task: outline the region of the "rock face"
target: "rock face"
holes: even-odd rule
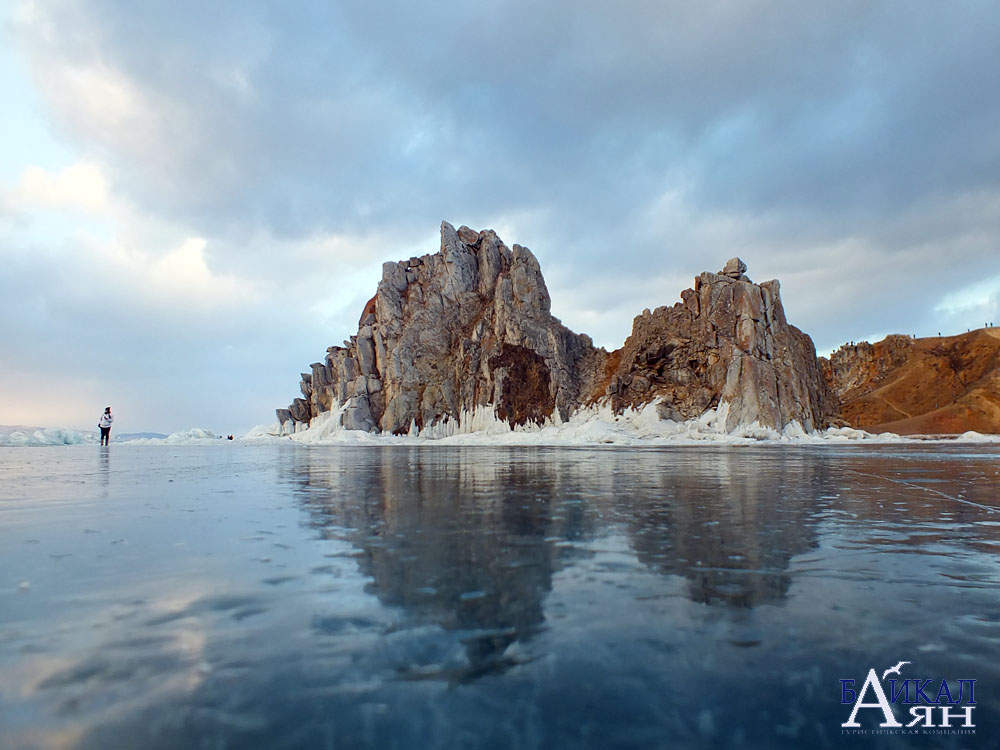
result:
[[[677,419],[692,418],[723,402],[729,404],[728,426],[754,422],[779,429],[794,420],[811,429],[824,426],[836,403],[820,373],[811,339],[785,321],[776,280],[756,286],[746,276],[746,264],[734,257],[719,274],[702,273],[679,304],[639,315],[625,346],[613,353],[594,347],[589,336],[573,333],[551,314],[549,295],[534,254],[518,244],[509,249],[492,230],[456,229],[446,222],[441,225],[441,250],[435,254],[384,265],[376,296],[365,306],[357,333],[301,375],[302,396],[276,414],[285,431],[337,407],[345,428],[398,434],[424,428],[445,419],[460,420],[485,409],[513,425],[567,418],[577,409],[608,398],[617,410],[660,399],[661,416]]]
[[[617,359],[606,389],[615,409],[639,405],[660,397],[660,415],[676,420],[694,418],[720,403],[728,403],[727,429],[754,422],[779,429],[795,420],[808,430],[825,427],[837,404],[822,378],[811,339],[786,321],[776,280],[754,285],[746,276],[747,265],[733,257],[719,274],[705,272],[695,279],[694,288],[681,292],[682,302],[643,313],[634,320],[632,334],[612,357]]]
[[[303,398],[278,413],[279,421],[307,422],[311,417],[342,404],[344,427],[404,434],[414,427],[421,429],[445,417],[458,418],[478,407],[495,406],[497,416],[514,424],[543,421],[557,412],[565,419],[581,401],[581,393],[599,355],[589,337],[573,333],[550,314],[550,299],[536,257],[518,244],[508,249],[492,230],[479,232],[442,223],[440,253],[383,265],[383,276],[372,303],[367,304],[357,333],[341,347],[330,347],[325,362],[315,364],[302,377]]]
[[[846,344],[820,363],[825,379],[840,401],[840,416],[844,423],[870,431],[904,434],[933,434],[958,433],[973,430],[984,433],[1000,433],[1000,329],[986,328],[957,336],[915,339],[908,336],[893,335],[873,344],[866,342]]]

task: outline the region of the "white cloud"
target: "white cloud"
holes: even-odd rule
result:
[[[61,251],[50,249],[42,254],[61,264],[57,272],[54,268],[53,279],[67,273],[68,268],[81,281],[106,289],[111,284],[122,296],[130,296],[137,309],[163,306],[182,302],[189,308],[210,309],[244,300],[254,292],[255,284],[232,273],[211,268],[206,258],[207,239],[197,236],[185,236],[184,229],[136,212],[128,202],[111,194],[103,168],[95,162],[80,162],[54,172],[37,166],[26,167],[14,187],[0,192],[4,204],[21,218],[25,227],[33,225],[46,229],[44,244],[50,248],[63,247]],[[15,241],[0,248],[0,256],[21,253],[31,244],[24,235],[13,233]],[[100,220],[83,224],[68,220],[81,213]]]
[[[946,294],[936,306],[935,310],[949,315],[964,312],[970,312],[978,309],[985,310],[993,309],[995,311],[997,300],[1000,296],[1000,274],[983,280]]]
[[[116,241],[107,242],[92,238],[82,238],[66,253],[75,257],[69,261],[82,281],[102,296],[115,301],[116,307],[128,310],[130,315],[160,315],[170,317],[183,331],[184,322],[210,311],[234,313],[242,306],[260,302],[261,283],[211,267],[206,258],[207,241],[200,237],[185,237],[167,247],[135,247]]]
[[[184,240],[181,244],[153,262],[147,277],[162,289],[169,290],[173,295],[195,297],[207,302],[220,297],[227,300],[241,296],[251,291],[252,285],[248,282],[240,280],[230,275],[214,273],[210,270],[206,262],[204,252],[207,244],[205,238],[191,237]],[[146,275],[146,268],[138,267],[140,278]]]
[[[93,162],[80,162],[57,172],[48,171],[38,166],[29,166],[24,169],[15,187],[6,192],[5,203],[15,210],[21,211],[38,208],[85,212],[93,214],[102,214],[108,211],[110,204],[108,182],[101,168]]]

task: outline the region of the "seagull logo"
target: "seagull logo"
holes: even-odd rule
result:
[[[877,725],[881,733],[895,734],[926,733],[933,728],[940,728],[940,733],[955,734],[975,734],[973,715],[976,709],[975,690],[976,679],[968,678],[950,679],[937,677],[932,679],[902,678],[901,671],[911,661],[900,661],[881,672],[870,666],[859,689],[856,679],[841,679],[841,705],[853,705],[846,721],[840,724],[842,734],[867,733],[871,731],[863,728],[858,713],[865,715],[868,724],[880,717]]]
[[[903,665],[909,664],[912,662],[904,661],[899,661],[895,666],[888,669],[883,672],[881,680],[882,678],[883,682],[889,674],[895,674],[901,676],[900,670]]]

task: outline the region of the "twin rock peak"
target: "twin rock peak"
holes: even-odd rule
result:
[[[398,434],[420,430],[447,419],[460,421],[484,410],[513,425],[569,418],[577,409],[607,400],[616,412],[656,401],[659,416],[679,421],[698,417],[711,408],[727,404],[726,430],[753,422],[779,430],[795,420],[807,430],[824,428],[836,411],[837,401],[822,377],[811,338],[786,321],[777,280],[754,284],[746,275],[747,267],[739,258],[730,259],[719,273],[702,272],[676,304],[645,311],[634,319],[632,332],[620,349],[610,352],[594,346],[589,336],[572,332],[550,313],[550,298],[537,260],[529,249],[516,244],[508,248],[493,230],[476,231],[442,222],[440,252],[386,264],[375,295],[364,308],[357,333],[302,375],[302,397],[276,413],[283,432],[289,433],[324,412],[337,411],[344,428]]]

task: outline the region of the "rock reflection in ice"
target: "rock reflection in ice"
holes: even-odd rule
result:
[[[1000,462],[994,449],[943,446],[826,448],[738,447],[651,449],[251,446],[114,446],[110,457],[89,447],[0,451],[0,562],[4,571],[0,595],[0,747],[158,748],[219,747],[785,747],[842,745],[839,678],[906,658],[926,673],[977,677],[983,687],[1000,681],[1000,520],[995,492]],[[980,701],[978,740],[997,736],[997,703]],[[886,738],[885,747],[920,745],[921,738]]]

